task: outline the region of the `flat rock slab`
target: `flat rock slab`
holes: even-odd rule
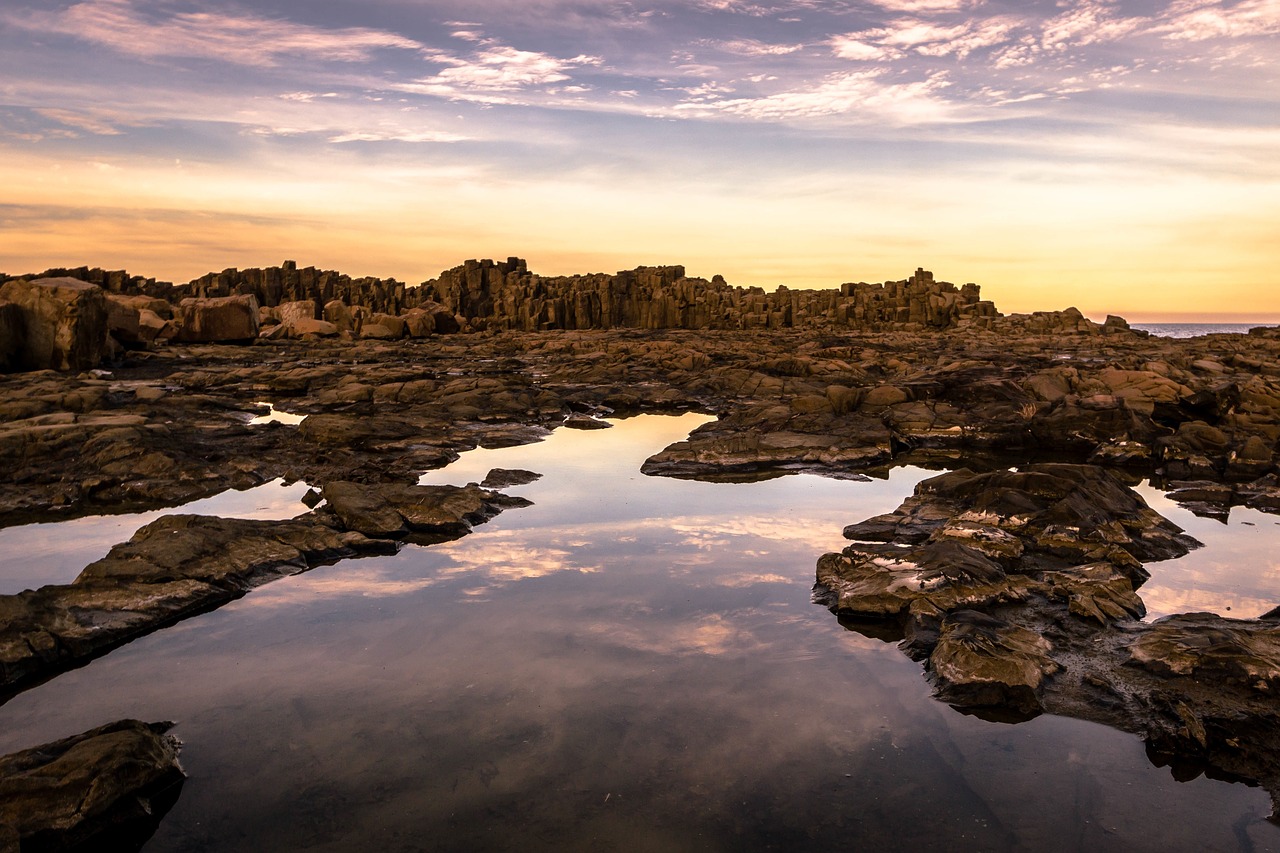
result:
[[[173,723],[147,723],[125,719],[79,735],[0,757],[0,853],[34,850],[127,850],[141,847],[176,800],[185,776],[178,759],[180,741],[167,733]]]

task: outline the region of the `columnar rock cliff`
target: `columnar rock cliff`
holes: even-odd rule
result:
[[[394,279],[381,279],[374,277],[353,278],[342,273],[308,267],[299,269],[294,261],[286,261],[279,267],[239,270],[232,268],[219,273],[209,273],[191,282],[184,288],[185,295],[198,298],[253,295],[263,307],[274,307],[282,303],[312,301],[320,308],[334,300],[339,300],[350,306],[361,306],[371,311],[394,315],[417,304],[415,290]]]
[[[531,274],[523,260],[510,257],[506,262],[470,261],[423,285],[424,295],[469,321],[472,327],[523,331],[626,328],[657,329],[767,329],[805,327],[850,328],[868,330],[906,327],[943,329],[957,326],[962,320],[996,317],[995,305],[980,300],[978,285],[935,282],[931,273],[919,268],[909,279],[881,284],[844,284],[837,290],[791,290],[783,286],[771,294],[759,288],[732,287],[718,276],[710,280],[686,277],[683,266],[641,267],[613,275],[599,274],[549,278]]]

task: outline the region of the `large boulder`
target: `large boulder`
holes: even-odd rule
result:
[[[174,340],[187,343],[244,342],[251,341],[257,337],[259,329],[258,302],[252,294],[217,298],[190,298],[182,300],[178,307],[177,316],[180,328]]]
[[[0,302],[0,372],[12,372],[20,369],[22,351],[25,345],[26,329],[20,306],[10,302]]]
[[[13,327],[14,337],[20,344],[0,345],[0,363],[9,362],[8,370],[42,370],[80,371],[97,366],[108,352],[108,310],[105,292],[98,286],[70,278],[47,278],[32,281],[14,280],[0,287],[0,301],[15,304],[17,309],[5,309],[0,323]],[[4,349],[17,350],[5,359]]]
[[[108,331],[117,341],[128,346],[136,346],[144,343],[141,321],[141,311],[133,305],[130,297],[107,293]]]
[[[278,320],[283,324],[291,324],[300,321],[311,321],[317,319],[316,303],[310,300],[283,303],[276,307],[275,314]]]
[[[0,850],[134,850],[149,837],[178,796],[185,775],[178,761],[179,740],[166,733],[173,723],[145,723],[134,720],[123,720],[71,737],[0,758]]]

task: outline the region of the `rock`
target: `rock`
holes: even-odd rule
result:
[[[968,610],[959,610],[947,615],[935,650],[929,660],[939,700],[970,708],[999,708],[1008,710],[1020,718],[1030,718],[1042,712],[1039,696],[1044,679],[1062,669],[1049,655],[1053,645],[1040,634],[982,613]]]
[[[369,322],[364,324],[361,328],[359,333],[361,337],[370,339],[387,340],[394,339],[398,337],[390,327],[381,324]]]
[[[300,338],[305,336],[328,337],[335,337],[340,333],[338,326],[327,321],[315,319],[298,319],[290,322],[285,326],[290,337]]]
[[[180,793],[185,775],[178,761],[179,741],[166,733],[173,724],[122,720],[72,737],[0,757],[0,844],[7,829],[24,850],[112,850],[137,849],[149,838]]]
[[[541,474],[521,469],[511,469],[495,468],[490,470],[480,484],[485,489],[498,489],[529,484],[542,478]]]
[[[340,300],[332,300],[324,305],[323,319],[331,323],[340,331],[352,332],[354,328],[354,317],[349,306]]]
[[[1263,784],[1280,804],[1280,714],[1273,697],[1280,684],[1280,620],[1229,620],[1210,614],[1182,614],[1150,624],[1137,621],[1144,609],[1135,591],[1147,574],[1141,562],[1177,556],[1194,544],[1108,474],[1090,466],[1036,465],[1017,472],[955,472],[920,482],[914,495],[893,513],[850,526],[845,533],[865,541],[818,560],[816,594],[850,627],[879,637],[896,625],[905,652],[925,663],[939,698],[964,711],[1010,722],[1046,712],[1101,722],[1140,734],[1153,756],[1179,756],[1208,765],[1211,774]]]
[[[17,370],[39,370],[80,371],[97,367],[108,351],[108,306],[104,291],[95,285],[68,278],[46,278],[33,281],[15,280],[0,286],[0,303],[9,303],[17,307],[2,310],[4,325],[16,334],[8,349],[16,351],[5,359]]]
[[[574,414],[565,419],[563,425],[568,428],[579,430],[593,430],[606,429],[612,427],[612,424],[607,421],[586,415]]]
[[[140,310],[132,304],[132,298],[114,294],[106,294],[108,313],[108,331],[120,343],[130,345],[140,345],[148,342],[143,336]]]
[[[328,483],[321,493],[344,527],[374,537],[408,538],[420,544],[457,538],[470,532],[473,526],[488,520],[505,508],[532,505],[527,500],[485,490],[473,484],[465,487],[387,484],[366,485],[349,482]]]
[[[907,279],[882,284],[850,283],[829,291],[793,291],[783,286],[774,293],[731,287],[720,276],[711,281],[686,277],[683,266],[641,267],[615,274],[548,278],[530,274],[524,260],[509,257],[505,262],[475,259],[442,274],[422,287],[423,298],[438,303],[472,329],[504,329],[526,331],[632,328],[647,329],[777,329],[798,327],[876,329],[909,324],[934,329],[954,327],[964,319],[995,315],[994,307],[981,302],[976,284],[959,289],[951,283],[935,281],[932,273],[919,269]]]
[[[279,304],[274,310],[275,315],[281,324],[287,325],[295,325],[300,322],[309,322],[317,319],[316,302],[309,300],[302,300]]]
[[[254,296],[231,296],[222,298],[184,299],[178,306],[176,317],[179,329],[174,339],[182,343],[249,342],[256,338],[259,330],[258,303]]]
[[[0,690],[12,690],[57,671],[78,665],[123,643],[194,614],[221,606],[263,583],[319,565],[354,556],[393,553],[401,540],[430,544],[460,537],[506,508],[527,506],[530,502],[470,485],[466,487],[384,484],[374,487],[335,481],[321,490],[328,506],[290,521],[260,521],[171,514],[141,528],[128,542],[114,546],[107,556],[87,566],[71,585],[53,585],[0,598]]]
[[[21,307],[13,302],[0,301],[0,374],[20,370],[22,366],[26,344],[26,328]]]

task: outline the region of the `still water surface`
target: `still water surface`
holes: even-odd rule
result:
[[[1269,799],[1259,790],[1202,779],[1182,784],[1148,763],[1138,739],[1090,723],[1047,717],[1012,727],[966,717],[931,699],[919,667],[890,646],[845,630],[809,597],[816,558],[843,545],[842,526],[894,508],[926,472],[903,468],[886,481],[852,482],[797,475],[755,484],[710,484],[641,476],[640,462],[705,419],[640,416],[599,432],[559,431],[539,445],[471,453],[423,481],[466,483],[499,466],[545,473],[542,481],[508,490],[536,503],[504,514],[458,542],[324,567],[270,584],[229,606],[152,635],[0,706],[0,752],[14,750],[124,717],[176,720],[189,781],[147,851],[375,850],[1280,850],[1280,830],[1264,821]]]

